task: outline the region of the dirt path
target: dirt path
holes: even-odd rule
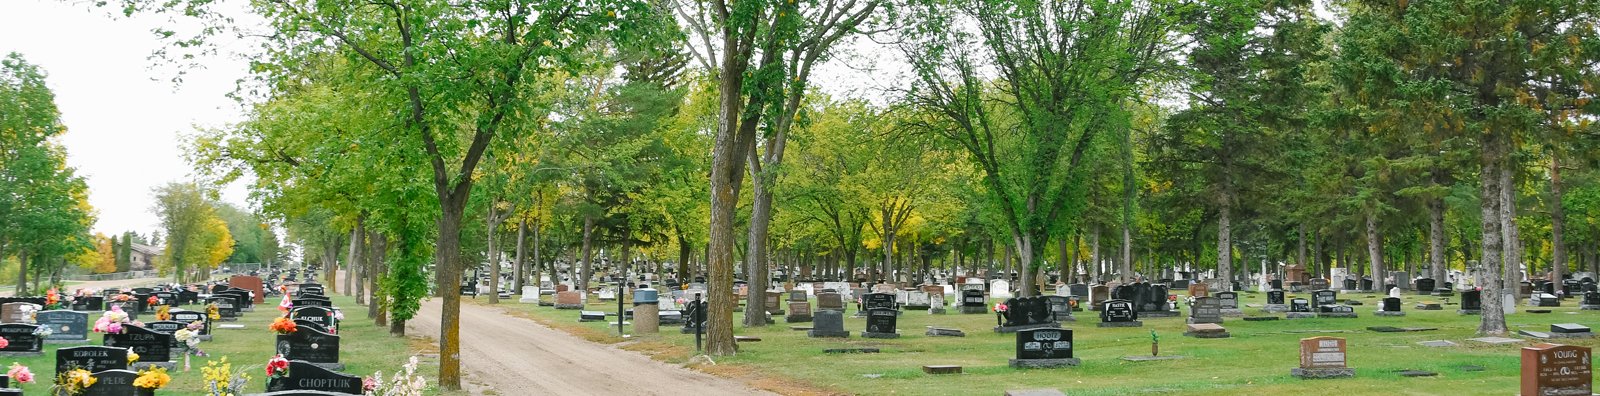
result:
[[[771,395],[734,381],[651,360],[639,354],[587,341],[529,320],[508,315],[499,309],[463,304],[461,308],[461,327],[463,370],[501,395],[564,394],[691,395]],[[435,335],[439,334],[440,300],[423,301],[416,319],[408,322],[408,331],[420,335]]]

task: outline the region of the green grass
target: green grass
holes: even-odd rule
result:
[[[900,339],[878,340],[859,338],[865,319],[846,317],[846,328],[854,334],[847,340],[808,338],[778,317],[776,325],[767,328],[736,328],[735,334],[759,336],[764,341],[741,344],[738,356],[716,358],[717,367],[701,369],[742,379],[765,378],[755,384],[783,393],[836,393],[878,395],[998,394],[1011,389],[1056,388],[1073,395],[1186,394],[1339,394],[1343,395],[1396,394],[1440,395],[1515,394],[1519,383],[1519,347],[1533,344],[1493,346],[1464,340],[1474,337],[1479,317],[1457,315],[1453,304],[1438,312],[1410,309],[1418,301],[1439,301],[1438,297],[1403,295],[1406,318],[1373,316],[1382,295],[1358,294],[1354,297],[1366,304],[1355,307],[1360,319],[1307,319],[1249,322],[1230,316],[1223,324],[1233,336],[1226,339],[1196,339],[1183,336],[1184,318],[1145,318],[1143,328],[1099,328],[1097,312],[1086,311],[1064,326],[1074,330],[1075,354],[1084,364],[1073,368],[1022,370],[1009,368],[1008,359],[1014,356],[1014,334],[994,334],[995,315],[928,314],[924,311],[908,311],[899,319]],[[1349,366],[1358,372],[1353,379],[1303,380],[1288,375],[1298,364],[1298,339],[1321,335],[1347,338]],[[1548,324],[1572,322],[1600,327],[1600,311],[1577,311],[1577,299],[1570,299],[1550,314],[1527,314],[1524,307],[1507,319],[1510,328],[1548,331]],[[663,327],[661,335],[630,343],[629,349],[674,352],[652,354],[655,358],[674,363],[686,362],[694,346],[693,335],[679,335],[676,327]],[[608,327],[599,323],[576,323],[578,311],[513,303],[503,304],[563,328],[593,336]],[[1187,356],[1179,361],[1126,362],[1120,357],[1150,354],[1151,329],[1160,336],[1161,354]],[[958,375],[925,375],[919,367],[929,364],[961,364],[965,373]],[[928,325],[964,329],[965,338],[929,337],[922,334]],[[879,347],[882,354],[825,355],[822,349],[839,347]],[[1381,333],[1365,330],[1367,326],[1436,327],[1440,330],[1408,333]],[[1437,372],[1437,377],[1405,378],[1396,372],[1407,368]],[[1265,293],[1241,293],[1241,304],[1264,305]],[[1456,342],[1458,347],[1426,348],[1415,342],[1441,339]],[[587,309],[615,311],[615,302],[593,304]],[[1566,340],[1568,344],[1596,347],[1598,340]],[[603,342],[620,342],[613,328]],[[1258,308],[1243,307],[1246,315],[1263,315]],[[1465,372],[1461,366],[1482,366],[1485,371]],[[1340,333],[1295,333],[1313,330],[1336,330]]]
[[[218,360],[226,356],[236,372],[244,369],[252,377],[245,393],[256,393],[265,391],[266,381],[262,366],[273,354],[274,335],[267,329],[268,324],[281,313],[275,309],[276,301],[269,299],[267,303],[257,304],[254,312],[245,312],[238,322],[213,322],[213,340],[200,343],[199,348],[211,355],[206,357],[191,357],[191,370],[183,373],[181,356],[173,355],[179,367],[169,372],[173,382],[157,393],[164,395],[207,395],[201,369],[209,360]],[[355,304],[351,297],[331,296],[334,304],[345,310],[346,320],[341,323],[341,361],[346,364],[345,374],[366,376],[380,370],[388,377],[398,370],[408,356],[415,354],[408,342],[399,342],[388,335],[387,329],[374,326],[371,320],[366,319],[365,307]],[[19,362],[29,367],[36,376],[34,384],[21,385],[27,394],[46,395],[53,379],[56,348],[80,345],[99,345],[103,335],[91,332],[89,344],[46,344],[43,357],[0,357],[0,366],[8,366],[13,362]],[[426,376],[429,384],[436,384],[437,358],[424,357],[419,372]],[[243,324],[245,329],[221,329],[222,324]],[[155,320],[153,313],[140,314],[141,321]],[[99,317],[99,312],[89,314],[91,322]]]

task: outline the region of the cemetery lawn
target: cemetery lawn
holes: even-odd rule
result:
[[[1490,345],[1472,341],[1479,317],[1456,314],[1457,305],[1445,305],[1442,311],[1420,311],[1413,308],[1418,301],[1443,302],[1443,297],[1402,295],[1405,317],[1374,316],[1383,294],[1340,294],[1361,302],[1355,319],[1297,319],[1254,322],[1227,316],[1223,324],[1233,337],[1221,339],[1184,338],[1185,318],[1142,318],[1144,328],[1098,328],[1098,312],[1084,311],[1062,327],[1074,329],[1075,355],[1083,366],[1057,369],[1012,369],[1007,361],[1014,356],[1014,334],[995,334],[996,315],[961,315],[952,307],[944,316],[906,310],[896,323],[902,337],[888,340],[860,338],[866,319],[853,317],[854,304],[846,311],[845,328],[853,333],[850,339],[813,339],[789,326],[807,326],[811,323],[784,323],[783,316],[775,316],[776,324],[759,329],[736,325],[735,335],[760,337],[763,341],[741,343],[737,356],[715,358],[715,365],[695,365],[696,369],[748,382],[751,386],[785,394],[941,395],[962,394],[992,395],[1018,389],[1055,388],[1072,395],[1190,394],[1195,395],[1242,394],[1439,395],[1517,394],[1520,381],[1520,348],[1540,341],[1511,335],[1529,341],[1508,345]],[[659,335],[623,340],[614,329],[600,322],[578,323],[579,311],[517,303],[515,297],[499,305],[599,343],[616,343],[669,363],[687,364],[694,350],[694,336],[678,334],[679,325],[662,325]],[[1356,370],[1355,379],[1300,380],[1288,373],[1299,364],[1299,339],[1317,336],[1342,337],[1348,339],[1348,365]],[[1575,297],[1547,314],[1527,314],[1525,304],[1506,318],[1510,329],[1548,332],[1550,323],[1577,323],[1592,327],[1600,326],[1600,311],[1578,311]],[[1151,355],[1151,330],[1159,336],[1161,355],[1182,355],[1182,360],[1124,362],[1123,356]],[[1247,316],[1268,316],[1258,308],[1265,304],[1265,293],[1240,293],[1240,305]],[[1439,330],[1385,334],[1366,330],[1368,326],[1431,327]],[[924,374],[922,365],[961,365],[965,373],[952,375]],[[964,330],[965,338],[924,336],[927,325]],[[828,348],[881,348],[881,354],[824,354]],[[1591,347],[1600,346],[1596,339],[1561,339],[1558,343]],[[592,300],[587,310],[616,311],[616,303]],[[1433,377],[1402,377],[1401,370],[1423,370],[1438,373]],[[1458,346],[1428,347],[1417,342],[1447,339]],[[1288,298],[1310,298],[1309,293],[1291,293]]]
[[[274,355],[274,335],[267,329],[270,322],[281,313],[275,308],[279,300],[269,297],[265,303],[256,304],[253,312],[244,312],[237,322],[213,321],[213,340],[202,342],[199,347],[210,356],[191,358],[191,370],[183,373],[181,356],[174,353],[177,368],[168,372],[173,380],[157,395],[208,395],[201,369],[210,361],[226,357],[235,372],[247,372],[251,379],[245,390],[246,394],[265,392],[266,380],[263,364]],[[381,370],[387,379],[405,362],[405,356],[415,355],[408,342],[398,342],[388,334],[387,328],[376,327],[366,316],[366,307],[357,305],[351,296],[330,295],[335,305],[343,309],[347,319],[340,324],[341,361],[346,364],[345,374],[366,376]],[[45,344],[42,357],[0,357],[0,366],[9,366],[13,361],[28,366],[35,375],[35,383],[18,386],[31,395],[46,395],[51,387],[54,375],[55,352],[57,348],[81,345],[99,345],[103,335],[91,332],[87,344]],[[436,385],[437,365],[436,354],[422,357],[418,371],[425,376],[430,385]],[[140,321],[154,321],[154,313],[144,313],[139,316]],[[225,324],[243,324],[245,329],[221,329]],[[100,317],[100,312],[90,312],[90,324]],[[197,305],[182,307],[198,311]]]

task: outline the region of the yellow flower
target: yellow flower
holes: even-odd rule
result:
[[[131,365],[139,360],[140,356],[131,349],[133,348],[129,348],[127,356],[128,362]]]
[[[167,373],[165,368],[151,366],[153,367],[140,372],[133,385],[136,387],[148,389],[160,389],[165,387],[171,380],[170,376]]]

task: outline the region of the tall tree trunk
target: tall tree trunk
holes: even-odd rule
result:
[[[1513,291],[1520,291],[1520,284],[1523,280],[1519,231],[1516,226],[1515,184],[1512,174],[1510,155],[1507,154],[1499,170],[1500,205],[1501,227],[1503,233],[1502,254],[1505,271],[1504,275],[1505,279],[1504,286]]]
[[[1565,215],[1562,203],[1563,199],[1563,190],[1558,152],[1552,149],[1550,165],[1550,183],[1551,203],[1549,204],[1551,213],[1551,263],[1553,274],[1553,281],[1560,284],[1568,266],[1567,250],[1564,239]]]
[[[1232,281],[1231,224],[1231,207],[1233,199],[1230,191],[1224,190],[1221,194],[1219,205],[1218,230],[1218,256],[1217,275],[1222,281],[1222,286],[1219,291],[1231,291]]]
[[[1385,284],[1383,256],[1383,241],[1378,232],[1377,215],[1377,208],[1368,209],[1365,217],[1366,229],[1366,241],[1370,265],[1373,276],[1373,290],[1380,292],[1386,291]]]
[[[368,290],[368,318],[374,319],[375,325],[383,327],[386,323],[386,303],[385,294],[380,288],[382,283],[377,281],[385,276],[384,266],[386,243],[383,234],[369,228],[367,236],[366,272],[370,283]]]
[[[532,243],[532,260],[531,264],[533,268],[530,281],[536,286],[542,287],[542,276],[544,272],[545,265],[542,259],[541,250],[542,241],[540,232],[541,230],[540,217],[535,217],[533,223],[531,231],[533,240]]]
[[[1128,284],[1132,279],[1131,231],[1133,227],[1133,218],[1137,192],[1134,171],[1133,145],[1130,130],[1121,130],[1122,139],[1121,150],[1123,170],[1122,235],[1122,248],[1117,279],[1123,284]]]
[[[1446,234],[1444,223],[1445,210],[1443,198],[1431,198],[1428,203],[1430,228],[1429,235],[1429,258],[1431,278],[1435,280],[1436,287],[1441,287],[1446,280],[1447,275],[1446,268]]]
[[[1091,278],[1091,283],[1096,284],[1101,283],[1101,275],[1100,234],[1099,225],[1095,225],[1092,230],[1090,236],[1090,267],[1089,274]]]
[[[345,287],[344,291],[346,295],[354,294],[358,304],[361,303],[361,295],[362,291],[359,280],[354,280],[351,278],[361,278],[361,272],[359,268],[365,261],[362,257],[364,252],[365,229],[364,215],[358,217],[355,227],[352,231],[350,244],[346,262]]]
[[[1507,334],[1507,330],[1502,304],[1512,304],[1512,301],[1503,301],[1504,287],[1515,287],[1505,283],[1502,249],[1503,236],[1502,221],[1502,201],[1498,198],[1501,192],[1499,168],[1504,160],[1501,152],[1503,146],[1498,142],[1499,137],[1494,134],[1484,134],[1479,138],[1481,146],[1480,150],[1481,244],[1480,272],[1485,280],[1482,285],[1482,312],[1477,334],[1500,336]]]
[[[498,226],[500,222],[493,204],[493,200],[491,200],[486,218],[486,254],[487,264],[490,270],[489,285],[490,292],[488,298],[488,304],[498,304],[500,269],[500,249],[498,245]]]
[[[1310,273],[1317,274],[1315,266],[1308,265],[1307,260],[1307,234],[1305,225],[1302,223],[1297,226],[1297,231],[1298,235],[1297,242],[1297,249],[1296,264],[1300,266],[1304,270],[1308,270]]]
[[[1058,265],[1057,272],[1058,280],[1064,283],[1072,283],[1069,278],[1070,274],[1070,264],[1072,260],[1072,253],[1068,247],[1069,242],[1067,237],[1063,237],[1058,240]]]
[[[528,226],[527,218],[524,216],[519,220],[516,239],[517,243],[516,248],[514,268],[514,276],[513,287],[515,294],[520,294],[525,285],[526,245]]]
[[[460,236],[467,198],[467,194],[463,193],[458,195],[449,195],[441,197],[442,208],[436,245],[437,246],[436,261],[439,265],[438,271],[444,272],[445,277],[450,283],[440,286],[443,290],[442,302],[440,345],[440,370],[439,379],[441,388],[451,390],[460,389],[460,298],[459,287],[462,275]]]
[[[579,283],[573,288],[587,295],[587,289],[590,283],[592,272],[592,258],[594,218],[590,215],[585,215],[582,233],[582,260],[580,272],[578,277]]]
[[[15,296],[24,296],[28,295],[27,280],[27,270],[29,259],[28,252],[24,249],[18,252],[16,256],[19,264],[18,276]]]
[[[1035,270],[1034,266],[1037,261],[1035,245],[1036,240],[1042,240],[1042,237],[1025,235],[1014,238],[1016,248],[1020,261],[1020,285],[1018,293],[1018,297],[1026,297],[1035,296],[1036,292],[1034,284]]]
[[[752,212],[748,227],[748,234],[745,275],[749,289],[746,298],[746,307],[744,313],[744,324],[748,327],[764,327],[766,323],[766,313],[769,308],[765,306],[765,297],[770,279],[768,275],[769,265],[768,238],[770,222],[773,212],[771,191],[769,185],[768,175],[756,174],[752,176]],[[752,149],[748,159],[752,162],[751,173],[760,173],[758,165],[759,158]]]

